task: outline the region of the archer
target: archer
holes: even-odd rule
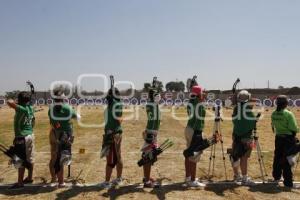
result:
[[[14,125],[15,138],[13,142],[13,153],[17,155],[22,161],[22,164],[18,168],[18,182],[9,188],[15,190],[24,188],[24,184],[28,184],[33,182],[33,177],[34,155],[34,137],[33,133],[34,119],[34,110],[31,104],[31,93],[23,91],[19,93],[17,99],[17,104],[13,99],[9,99],[7,103],[9,107],[15,110]],[[25,167],[28,171],[28,177],[24,179]]]

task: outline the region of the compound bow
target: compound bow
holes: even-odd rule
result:
[[[30,92],[31,96],[30,94],[30,100],[31,104],[33,104],[32,100],[34,93],[35,95],[35,90],[34,86],[31,81],[28,80],[26,83],[30,88]]]
[[[236,105],[237,103],[237,89],[236,89],[238,84],[240,83],[240,79],[238,77],[237,79],[233,85],[232,90],[232,105]]]

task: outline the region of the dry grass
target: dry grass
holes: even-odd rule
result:
[[[140,156],[139,150],[143,142],[141,134],[145,127],[146,123],[145,109],[139,108],[135,112],[135,116],[138,115],[137,119],[124,121],[124,131],[122,148],[124,161],[124,176],[128,185],[118,189],[113,189],[109,191],[102,191],[97,187],[89,187],[58,190],[53,191],[48,188],[29,188],[23,191],[13,192],[0,188],[0,199],[79,199],[83,198],[90,199],[104,199],[106,198],[115,199],[198,199],[201,197],[208,199],[299,199],[299,192],[282,189],[267,185],[262,185],[250,188],[233,186],[219,186],[209,187],[204,190],[191,190],[182,186],[182,181],[184,178],[184,169],[182,152],[185,147],[185,142],[183,133],[186,121],[178,121],[171,117],[169,108],[164,109],[161,128],[159,135],[159,142],[169,138],[176,144],[161,156],[153,168],[153,176],[167,185],[158,190],[145,190],[139,187],[142,177],[142,170],[138,167],[136,163]],[[99,159],[99,152],[102,140],[103,128],[97,127],[80,127],[76,122],[75,127],[75,134],[76,138],[73,147],[74,158],[72,168],[72,174],[73,178],[81,174],[79,178],[87,183],[94,183],[103,181],[104,177],[104,173],[105,161]],[[49,124],[47,114],[47,107],[45,110],[36,114],[36,125],[35,129],[36,145],[35,183],[40,183],[51,178],[48,173],[49,149],[48,139],[49,129]],[[263,151],[267,151],[264,155],[269,175],[270,175],[274,145],[274,137],[270,127],[270,117],[271,111],[264,112],[265,117],[258,123],[259,140],[261,144]],[[6,108],[0,108],[0,141],[7,145],[11,144],[13,137],[13,111]],[[90,108],[84,107],[81,109],[82,121],[85,125],[98,124],[103,123],[103,108]],[[0,181],[3,183],[13,183],[16,179],[16,172],[12,167],[8,168],[7,163],[7,158],[0,154]],[[225,180],[224,171],[220,146],[218,144],[217,152],[215,181]],[[231,121],[225,120],[222,124],[222,131],[224,138],[224,143],[225,149],[231,146],[231,136],[232,128]],[[198,166],[198,176],[201,178],[205,177],[207,172],[209,159],[209,151],[205,151]],[[250,163],[249,175],[259,181],[259,168],[255,152],[253,152]],[[205,131],[207,137],[212,134],[213,121],[207,121]],[[185,116],[186,112],[184,108],[175,109],[176,116]],[[233,176],[227,156],[226,162],[229,179]],[[232,110],[224,110],[224,116],[230,117]],[[294,110],[298,120],[300,118],[300,111]],[[86,149],[85,154],[79,154],[79,149]],[[299,168],[296,175],[296,179],[300,180]],[[126,113],[125,116],[131,116],[131,113]]]

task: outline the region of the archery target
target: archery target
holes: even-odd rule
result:
[[[175,99],[174,104],[177,106],[181,106],[183,104],[182,100],[178,98],[179,99]]]
[[[136,98],[132,98],[131,100],[131,104],[134,105],[138,105],[139,103],[138,99]]]
[[[145,105],[147,104],[147,100],[145,99],[141,99],[140,101],[140,105],[146,106]]]
[[[70,101],[70,104],[73,105],[77,105],[78,104],[78,100],[76,98],[72,98]]]
[[[86,105],[93,106],[95,103],[93,99],[87,99],[86,101]]]
[[[95,105],[99,105],[98,106],[103,104],[103,103],[102,99],[96,99],[95,101]]]
[[[0,106],[4,106],[6,103],[5,99],[0,99]]]
[[[214,106],[215,104],[216,103],[212,100],[208,100],[207,102],[207,106]]]
[[[40,99],[39,98],[37,102],[38,104],[39,105],[44,105],[45,103],[45,99],[41,98]]]
[[[166,103],[164,99],[162,99],[159,101],[159,105],[165,105]]]
[[[294,106],[299,108],[300,106],[300,99],[296,99],[294,102]]]
[[[187,106],[189,103],[189,99],[184,99],[183,104],[185,106]]]
[[[169,106],[173,105],[173,100],[169,98],[170,99],[166,99],[166,102],[165,102],[167,106]]]
[[[262,102],[260,99],[255,99],[255,106],[260,107],[261,107],[263,103]]]
[[[215,101],[215,105],[220,106],[222,107],[223,105],[223,103],[221,99],[216,99]]]
[[[122,101],[125,106],[129,106],[130,104],[130,100],[128,98],[124,98]]]
[[[263,104],[265,107],[272,107],[273,104],[273,101],[271,99],[265,99],[263,100]],[[275,101],[274,101],[275,102]]]
[[[84,105],[85,104],[85,100],[81,98],[79,99],[78,100],[78,105]]]
[[[53,99],[47,99],[47,105],[50,105],[54,103]]]

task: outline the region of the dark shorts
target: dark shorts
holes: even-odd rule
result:
[[[122,158],[121,150],[122,138],[122,134],[120,133],[115,133],[109,130],[105,130],[105,135],[107,136],[103,137],[107,139],[106,141],[103,140],[102,146],[102,150],[105,149],[107,149],[104,154],[106,155],[107,164],[112,167],[113,167],[117,164],[121,164],[123,163]]]
[[[25,146],[24,146],[25,148],[23,154],[24,152],[24,160],[26,157],[26,161],[31,164],[33,164],[35,159],[33,158],[35,157],[34,154],[35,149],[34,140],[34,135],[26,135],[28,136],[18,138],[17,136],[14,140],[14,144],[17,143],[18,140],[22,138],[24,140]]]
[[[232,156],[237,159],[244,157],[250,158],[252,152],[252,148],[251,144],[254,142],[253,139],[247,139],[233,138],[232,151],[233,155]]]

